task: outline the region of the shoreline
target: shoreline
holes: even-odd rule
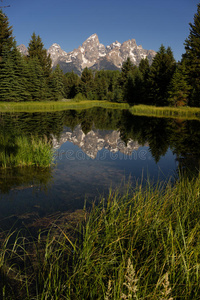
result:
[[[200,108],[192,107],[182,107],[178,108],[172,107],[159,107],[148,105],[137,105],[131,106],[127,103],[120,103],[105,101],[86,100],[78,102],[65,100],[67,101],[31,102],[0,102],[0,112],[10,113],[25,112],[51,112],[67,110],[78,110],[89,109],[95,107],[105,108],[110,109],[126,109],[130,111],[133,115],[154,117],[175,118],[191,119],[196,120],[200,120]]]

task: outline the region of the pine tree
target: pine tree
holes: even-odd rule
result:
[[[105,100],[107,99],[108,85],[106,78],[106,72],[103,70],[99,71],[98,70],[95,74],[94,83],[94,87],[95,99],[100,100]]]
[[[118,89],[117,87],[118,92],[116,93],[115,91],[114,95],[114,99],[116,99],[116,94],[118,98],[117,100],[120,101],[120,97],[122,102],[132,102],[131,100],[132,98],[130,90],[131,92],[133,85],[134,78],[133,80],[134,74],[134,73],[137,68],[138,67],[134,66],[129,57],[128,57],[126,61],[124,62],[122,66],[121,73],[118,79]],[[121,92],[120,90],[121,88]]]
[[[83,71],[81,75],[80,84],[79,88],[80,92],[81,93],[88,99],[93,100],[91,99],[93,95],[92,95],[94,87],[94,82],[93,73],[91,69],[89,69],[86,67]]]
[[[171,106],[184,106],[188,104],[189,92],[190,94],[191,87],[188,83],[188,78],[186,70],[185,64],[183,61],[177,68],[172,78],[169,88],[169,97],[168,101]]]
[[[14,86],[15,81],[14,66],[10,51],[9,51],[8,47],[5,46],[2,52],[2,59],[0,63],[0,101],[15,101],[15,97]]]
[[[13,48],[14,44],[14,38],[12,34],[13,30],[12,31],[12,26],[9,25],[9,22],[7,17],[0,9],[0,59],[1,59],[4,46],[6,46],[8,51],[9,51]]]
[[[27,64],[24,58],[19,51],[16,46],[12,49],[11,55],[13,63],[13,69],[15,77],[15,84],[14,88],[16,96],[15,101],[27,101],[31,100],[31,97],[29,92],[28,91],[28,81],[27,79],[28,75],[28,71]]]
[[[153,62],[151,66],[148,80],[149,90],[149,100],[151,104],[154,104],[158,106],[162,106],[167,105],[168,93],[169,85],[176,67],[175,60],[173,56],[173,54],[170,47],[166,49],[162,44],[159,50],[153,60]]]
[[[120,86],[121,84],[122,88],[125,83],[130,73],[134,74],[133,73],[136,67],[134,66],[129,57],[128,57],[126,61],[123,63],[121,71],[120,82]]]
[[[150,67],[148,58],[147,57],[142,59],[141,60],[139,64],[139,70],[141,73],[145,81],[146,80],[147,80],[150,70]]]
[[[68,99],[73,99],[76,95],[78,92],[78,88],[80,80],[79,76],[72,71],[73,72],[69,72],[64,75],[64,89],[65,97]]]
[[[17,49],[15,40],[12,35],[12,27],[9,26],[8,18],[1,12],[0,13],[0,54],[1,58],[0,63],[0,99],[6,101],[16,101],[27,100],[28,96],[26,83],[24,71],[25,69],[25,63],[22,58],[21,55]]]
[[[29,57],[32,58],[33,58],[37,57],[42,68],[45,76],[47,77],[50,76],[51,72],[51,66],[52,62],[50,57],[50,53],[48,56],[46,48],[45,50],[44,47],[44,45],[39,35],[37,37],[35,33],[34,32],[29,43],[28,48]]]
[[[185,48],[186,52],[183,56],[186,65],[189,82],[189,83],[192,87],[189,104],[193,106],[200,106],[200,4],[198,4],[197,7],[197,12],[194,16],[194,23],[189,23],[190,27],[190,32],[189,36],[186,40],[185,43]]]
[[[129,73],[125,83],[124,82],[123,93],[123,98],[126,102],[130,103],[134,103],[134,99],[135,100],[133,95],[134,93],[134,89],[135,87],[133,74]]]
[[[64,96],[64,75],[62,70],[61,70],[59,65],[57,65],[55,69],[52,73],[49,79],[49,85],[48,83],[50,90],[50,95],[52,100],[58,100],[63,98]]]
[[[122,90],[119,86],[115,86],[117,87],[115,88],[113,98],[114,102],[123,102],[123,94]]]
[[[37,57],[33,57],[35,58],[29,59],[27,67],[28,67],[28,92],[30,93],[32,101],[39,101],[46,100],[48,91],[47,88],[46,80],[44,74],[44,72]]]
[[[22,57],[15,45],[11,52],[7,49],[9,48],[5,46],[2,55],[2,60],[0,63],[0,101],[25,101],[30,100],[30,94],[28,91],[27,72],[26,63]]]
[[[150,70],[150,66],[148,58],[147,57],[143,59],[142,59],[139,64],[139,70],[142,76],[141,91],[140,100],[141,98],[141,103],[145,104],[149,104],[148,102],[149,90],[149,86],[148,82]]]
[[[108,101],[115,101],[117,98],[119,102],[120,98],[120,93],[115,93],[115,91],[120,89],[118,82],[121,75],[120,71],[118,70],[114,71],[108,70],[106,71],[106,75],[108,86],[108,90],[107,97]],[[121,97],[122,95],[122,90],[121,92]]]
[[[140,68],[135,68],[134,73],[129,73],[128,77],[124,85],[124,100],[129,103],[132,104],[138,104],[142,103],[143,87],[143,78],[142,74],[139,69]]]

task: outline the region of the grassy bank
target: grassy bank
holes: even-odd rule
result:
[[[77,110],[88,109],[94,107],[99,107],[111,109],[129,109],[132,114],[142,116],[162,117],[173,118],[196,119],[200,120],[200,108],[184,107],[177,108],[171,107],[158,107],[147,105],[135,105],[131,107],[126,103],[117,103],[106,101],[84,100],[77,102],[73,100],[64,100],[62,101],[36,102],[0,102],[0,112],[49,112],[66,110],[73,109]]]
[[[4,102],[0,103],[0,112],[49,112],[66,110],[73,109],[85,109],[95,107],[109,108],[116,109],[128,109],[129,105],[128,104],[118,103],[114,103],[107,101],[84,100],[79,102],[77,102],[72,100],[68,100],[66,101],[60,101],[38,102]]]
[[[132,107],[131,106],[130,110],[132,114],[140,116],[145,116],[160,117],[175,118],[194,119],[200,120],[200,108],[188,107],[181,107],[177,108],[173,107],[159,107],[147,105],[136,105]]]
[[[5,237],[1,236],[0,264],[1,288],[1,295],[2,299],[87,299],[103,299],[107,300],[130,299],[163,299],[167,300],[178,299],[199,299],[200,289],[199,281],[200,271],[200,225],[199,221],[200,209],[200,176],[194,180],[183,179],[174,186],[167,184],[163,190],[162,185],[153,188],[149,183],[143,190],[139,184],[133,189],[128,187],[121,196],[118,192],[111,191],[107,201],[103,198],[98,206],[93,206],[89,212],[84,210],[80,219],[75,222],[65,221],[62,226],[52,221],[52,227],[45,233],[40,232],[36,239],[24,237],[24,233],[18,233],[13,242],[11,233]]]

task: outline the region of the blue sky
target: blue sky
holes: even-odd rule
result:
[[[106,46],[117,40],[121,43],[129,39],[136,39],[136,43],[146,49],[158,50],[161,44],[167,47],[171,47],[176,60],[180,60],[181,56],[184,52],[184,42],[189,34],[189,22],[193,22],[193,17],[197,10],[197,5],[200,1],[198,0],[139,0],[93,0],[58,0],[54,1],[44,0],[20,0],[16,1],[12,0],[4,0],[0,5],[11,5],[11,7],[3,10],[9,18],[10,25],[13,25],[13,32],[18,45],[23,44],[28,45],[31,36],[33,32],[41,36],[45,48],[49,48],[54,42],[60,44],[61,48],[68,52],[82,44],[88,37],[94,33],[98,35],[100,42]]]

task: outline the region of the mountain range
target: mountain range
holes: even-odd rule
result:
[[[133,39],[123,42],[122,44],[117,41],[108,46],[104,46],[104,45],[100,43],[97,34],[93,34],[80,46],[72,51],[67,53],[58,44],[54,43],[47,51],[50,55],[52,60],[52,65],[53,69],[58,63],[64,72],[64,73],[72,71],[80,75],[85,67],[98,70],[104,69],[107,70],[120,70],[124,61],[125,61],[129,56],[134,65],[139,65],[141,59],[147,57],[151,65],[153,59],[156,54],[155,50],[149,50],[143,49],[141,45],[137,46],[135,39]],[[28,53],[27,48],[23,45],[17,46],[21,52],[26,55]]]

